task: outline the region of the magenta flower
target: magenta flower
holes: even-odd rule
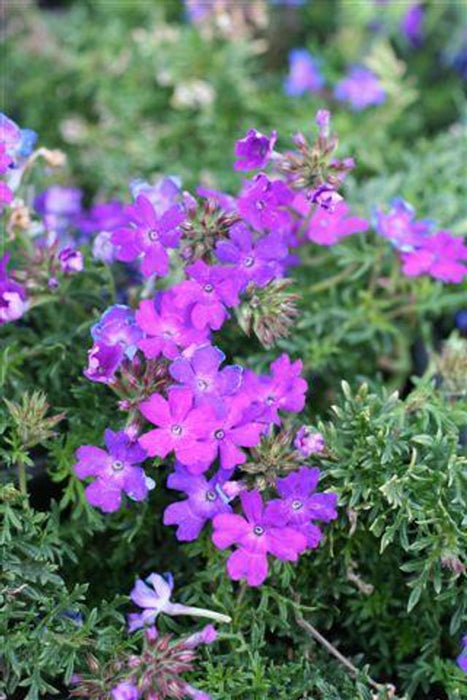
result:
[[[325,82],[323,77],[320,71],[318,61],[305,49],[293,49],[289,55],[289,74],[285,82],[285,90],[286,94],[293,97],[302,95],[307,92],[315,93],[320,91]]]
[[[224,476],[219,474],[207,481],[202,475],[193,475],[182,465],[178,464],[172,474],[168,477],[167,484],[169,488],[181,491],[188,496],[186,500],[170,504],[165,510],[163,521],[165,525],[177,525],[176,538],[181,541],[193,541],[198,537],[206,522],[219,513],[228,513],[232,510],[229,502],[241,491],[241,485],[237,482],[228,482]]]
[[[386,93],[376,75],[369,69],[359,66],[354,66],[350,70],[346,78],[338,83],[334,91],[336,99],[349,102],[353,110],[360,111],[374,105],[381,105],[386,99]]]
[[[457,663],[461,670],[465,673],[467,673],[467,636],[462,637],[462,644],[463,648],[460,655],[457,658]]]
[[[242,279],[242,290],[246,287],[249,282],[253,282],[258,286],[263,287],[273,279],[283,276],[285,263],[288,253],[288,249],[281,234],[273,233],[262,237],[254,243],[251,230],[241,223],[232,227],[229,235],[229,239],[218,242],[215,249],[216,256],[221,263],[233,265],[235,270],[234,274]]]
[[[108,384],[115,380],[114,375],[124,357],[124,352],[122,347],[118,345],[112,346],[108,346],[101,343],[95,343],[88,353],[88,366],[83,374],[91,381]]]
[[[456,237],[446,231],[440,231],[435,234],[427,237],[418,243],[417,247],[412,252],[404,252],[401,256],[403,264],[402,270],[404,274],[410,277],[417,277],[423,275],[427,275],[446,283],[461,283],[467,275],[467,267],[464,263],[467,259],[467,247],[460,237]]]
[[[193,325],[198,330],[205,330],[209,328],[216,330],[220,329],[228,315],[227,307],[236,307],[239,303],[239,281],[234,279],[229,270],[218,266],[210,266],[200,260],[185,268],[191,279],[181,282],[173,288],[175,306],[180,309],[186,309]]]
[[[184,220],[186,216],[182,208],[177,205],[172,207],[159,217],[149,199],[142,194],[137,196],[135,204],[128,206],[127,211],[130,223],[114,232],[112,238],[112,243],[117,246],[117,259],[124,262],[129,262],[141,257],[141,270],[144,276],[155,274],[159,276],[164,276],[168,273],[169,263],[167,249],[178,247],[181,233],[178,227]]]
[[[13,201],[14,195],[10,187],[4,182],[0,180],[0,213],[3,211],[4,207],[9,205]]]
[[[349,206],[342,201],[333,211],[327,211],[321,207],[313,215],[308,226],[307,235],[308,239],[320,245],[328,246],[333,245],[342,238],[358,232],[363,232],[367,230],[369,226],[369,222],[365,219],[352,216],[348,216]]]
[[[413,207],[401,198],[394,198],[391,203],[391,208],[387,214],[378,209],[375,213],[375,228],[378,234],[389,240],[394,247],[403,252],[409,252],[415,249],[428,235],[433,227],[433,222],[429,220],[415,220],[415,211]]]
[[[66,274],[73,274],[81,272],[83,270],[84,266],[83,256],[81,252],[71,247],[66,247],[59,252],[58,257],[61,269]]]
[[[424,30],[423,26],[425,17],[425,9],[421,4],[415,3],[414,4],[410,4],[401,21],[401,30],[411,45],[415,47],[421,44],[423,40]]]
[[[127,433],[123,431],[115,432],[108,428],[103,435],[107,450],[88,445],[80,447],[75,454],[79,461],[74,465],[74,472],[81,479],[89,477],[95,477],[94,481],[85,488],[85,496],[90,504],[99,508],[104,512],[114,512],[120,508],[122,492],[127,494],[132,500],[139,501],[144,500],[148,493],[148,489],[152,482],[148,480],[142,467],[135,466],[146,459],[146,453],[137,443],[132,441]]]
[[[136,686],[131,683],[127,682],[121,682],[111,690],[111,700],[139,700],[141,697],[141,693]]]
[[[3,174],[8,171],[9,167],[13,164],[13,160],[7,152],[6,144],[1,142],[0,143],[0,174]]]
[[[170,602],[174,584],[172,574],[161,575],[153,573],[144,581],[137,580],[130,594],[131,600],[138,606],[143,609],[143,613],[134,613],[129,615],[129,628],[130,632],[145,626],[152,625],[161,612],[171,616],[184,615],[190,615],[198,617],[207,617],[222,622],[231,622],[230,617],[213,611]],[[206,639],[212,638],[212,633],[205,631]]]
[[[135,314],[132,309],[124,305],[115,305],[108,308],[104,313],[99,321],[91,327],[91,334],[94,341],[108,347],[120,346],[126,354],[130,359],[135,355],[137,342],[141,339],[143,334],[136,321]]]
[[[206,645],[211,644],[217,639],[218,635],[217,631],[212,624],[207,624],[202,630],[191,635],[185,639],[183,643],[185,648],[194,649],[202,644]]]
[[[325,441],[323,435],[319,432],[314,431],[307,426],[301,426],[296,435],[294,441],[294,447],[299,451],[302,456],[307,457],[311,456],[313,454],[322,454],[325,448]]]
[[[141,403],[139,407],[143,415],[152,423],[158,427],[146,433],[140,437],[140,443],[150,456],[157,456],[164,458],[173,451],[178,460],[190,469],[198,473],[206,470],[213,460],[213,448],[208,439],[212,418],[212,410],[208,407],[194,407],[194,395],[189,389],[181,388],[172,388],[168,393],[168,401],[158,394],[154,394],[147,400]]]
[[[169,369],[171,376],[182,385],[192,391],[195,397],[195,404],[199,405],[207,401],[216,404],[221,402],[221,397],[229,396],[236,393],[241,384],[243,371],[241,367],[236,365],[224,367],[221,371],[220,366],[226,357],[219,348],[207,344],[194,350],[193,354],[188,358],[182,356],[174,360]]]
[[[265,174],[259,173],[252,182],[241,194],[238,200],[238,209],[243,218],[256,229],[260,231],[268,230],[280,233],[287,233],[293,225],[293,219],[287,208],[292,204],[294,197],[293,193],[282,180],[271,181]]]
[[[234,514],[218,514],[213,521],[214,532],[212,537],[214,544],[222,550],[236,543],[237,548],[229,557],[227,561],[227,570],[230,577],[234,580],[246,579],[250,586],[258,586],[262,584],[268,575],[268,567],[267,554],[270,553],[281,560],[297,561],[299,555],[306,549],[307,543],[305,535],[292,527],[287,527],[284,520],[277,517],[276,513],[271,513],[269,506],[263,507],[261,496],[257,491],[242,492],[240,497],[245,517]]]
[[[302,361],[291,362],[287,354],[283,354],[271,364],[272,375],[257,375],[249,369],[244,374],[244,389],[255,407],[260,408],[260,414],[256,418],[262,422],[280,424],[281,420],[278,413],[279,410],[290,412],[300,412],[305,406],[305,393],[307,389],[307,382],[300,376],[302,369]]]
[[[236,170],[251,170],[264,168],[271,156],[277,139],[277,131],[272,131],[269,137],[254,129],[250,129],[244,139],[237,141],[235,148],[235,154],[238,158],[233,165]]]
[[[337,495],[332,493],[314,493],[320,476],[319,468],[301,467],[298,471],[291,473],[286,478],[277,478],[276,487],[281,498],[269,502],[271,513],[275,513],[279,519],[284,518],[287,525],[291,526],[304,534],[307,539],[307,547],[312,548],[317,547],[323,535],[313,521],[329,522],[337,517],[336,505],[337,501]]]
[[[180,350],[190,346],[204,344],[208,339],[209,331],[207,327],[200,329],[194,328],[190,320],[188,312],[175,306],[175,295],[179,286],[178,284],[169,291],[164,292],[154,300],[142,300],[136,314],[136,319],[140,328],[146,334],[146,338],[139,341],[138,346],[148,358],[156,358],[161,354],[168,359],[174,359],[180,354]]]
[[[24,288],[19,284],[8,277],[7,267],[10,257],[8,252],[0,260],[0,324],[11,322],[21,318],[27,309],[28,305]]]

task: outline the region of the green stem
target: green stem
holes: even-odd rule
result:
[[[26,466],[23,460],[19,458],[17,465],[18,466],[19,484],[20,491],[23,495],[27,496],[27,483],[26,470]]]
[[[340,273],[333,276],[315,284],[310,287],[309,290],[312,293],[320,292],[324,290],[328,289],[334,286],[340,282],[344,280],[358,268],[358,264],[353,263],[340,272]]]

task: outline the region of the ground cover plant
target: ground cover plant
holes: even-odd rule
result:
[[[458,5],[336,2],[331,14],[327,3],[188,2],[170,3],[72,3],[45,10],[28,3],[6,13],[7,101],[0,119],[0,201],[3,217],[0,268],[0,562],[0,692],[7,698],[72,697],[111,700],[315,698],[320,700],[461,699],[467,695],[466,542],[467,311],[464,136],[461,125],[463,57]],[[47,110],[40,96],[47,84]]]

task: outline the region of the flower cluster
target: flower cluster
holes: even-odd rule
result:
[[[426,220],[415,220],[415,213],[412,207],[402,199],[395,199],[389,212],[377,211],[375,215],[375,227],[378,234],[389,240],[394,247],[399,251],[402,262],[402,272],[409,277],[417,277],[423,275],[427,275],[446,283],[461,283],[467,275],[467,247],[460,237],[456,237],[447,231],[441,231],[433,232],[434,222]]]

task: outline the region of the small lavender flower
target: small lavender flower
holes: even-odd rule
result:
[[[104,512],[114,512],[121,506],[121,492],[128,494],[132,500],[139,501],[144,500],[148,493],[148,481],[143,469],[137,465],[146,459],[146,452],[123,431],[115,432],[107,428],[104,435],[104,439],[107,450],[88,445],[80,447],[76,453],[78,460],[74,467],[75,474],[80,478],[95,477],[94,481],[85,488],[85,495],[89,503],[99,508]]]
[[[141,698],[141,694],[137,687],[131,683],[127,682],[121,682],[115,687],[111,690],[111,700],[138,700]]]
[[[154,184],[141,180],[136,180],[130,183],[130,190],[135,200],[141,193],[149,200],[158,216],[162,216],[167,211],[178,202],[182,194],[181,189],[181,179],[175,176],[167,176],[158,179]]]
[[[460,284],[467,276],[467,248],[462,239],[453,235],[447,231],[440,231],[427,237],[419,242],[413,251],[405,252],[401,255],[403,264],[402,269],[403,273],[409,277],[417,277],[423,275],[427,275],[446,283]]]
[[[71,247],[67,247],[59,251],[58,258],[62,271],[66,274],[75,274],[80,272],[83,270],[84,266],[83,256],[81,252]]]
[[[293,193],[282,180],[270,180],[265,174],[260,173],[253,179],[242,193],[238,199],[238,210],[243,218],[258,231],[274,231],[278,233],[288,233],[293,225],[293,220],[288,208],[292,204],[294,197]]]
[[[339,204],[343,202],[343,198],[336,190],[333,186],[328,183],[324,183],[315,190],[310,193],[311,202],[317,204],[324,209],[328,211],[333,212]]]
[[[339,82],[334,91],[336,99],[349,102],[352,108],[356,111],[360,111],[372,106],[382,104],[386,99],[386,92],[382,87],[378,78],[371,70],[360,66],[354,66],[350,70],[346,78]]]
[[[264,168],[272,154],[277,137],[277,131],[272,131],[269,137],[264,135],[255,129],[250,129],[244,139],[237,141],[235,148],[235,154],[238,158],[233,165],[236,170],[252,170]]]
[[[92,254],[95,259],[109,265],[115,261],[116,257],[116,249],[112,242],[112,232],[106,231],[101,231],[94,239],[92,246]]]
[[[387,213],[377,209],[374,216],[374,223],[377,233],[381,236],[389,240],[394,247],[403,252],[410,252],[423,243],[423,240],[431,233],[434,223],[430,220],[415,220],[415,209],[407,202],[400,198],[396,198],[391,201],[391,207]]]
[[[100,343],[108,347],[120,346],[123,350],[126,356],[132,359],[137,349],[137,345],[143,334],[136,321],[135,314],[132,309],[124,305],[114,305],[106,310],[99,321],[91,327],[91,334],[93,339],[96,343]]]
[[[289,55],[289,74],[285,82],[284,86],[286,94],[293,97],[302,95],[307,92],[315,93],[320,91],[324,84],[324,79],[320,71],[317,60],[305,49],[293,49]]]
[[[323,436],[320,432],[314,431],[308,426],[301,426],[296,435],[293,444],[303,457],[308,457],[314,454],[322,454],[325,449],[325,441]]]
[[[457,658],[457,663],[458,665],[464,673],[467,673],[467,636],[462,637],[462,644],[463,648],[460,655]]]
[[[95,343],[88,353],[88,366],[83,374],[91,381],[108,384],[114,381],[114,376],[123,359],[124,353],[121,346],[107,346],[102,343]]]
[[[28,305],[24,288],[19,284],[15,282],[8,277],[7,268],[10,256],[7,252],[0,260],[0,325],[4,323],[10,322],[21,318],[27,309]]]
[[[75,225],[82,210],[81,202],[82,196],[82,191],[77,188],[62,187],[58,185],[54,185],[37,196],[34,201],[34,207],[38,214],[41,215],[45,226],[48,230],[60,237],[66,232],[68,228]]]
[[[401,30],[412,47],[417,47],[422,43],[424,34],[423,27],[425,15],[424,7],[421,4],[415,3],[409,6],[401,21]]]
[[[209,610],[170,602],[174,584],[172,574],[161,575],[153,573],[144,580],[138,579],[130,594],[131,600],[139,607],[143,609],[143,613],[133,613],[129,615],[129,628],[130,632],[145,626],[152,625],[160,613],[164,613],[171,616],[186,615],[209,618],[221,622],[230,622],[231,618],[226,615]]]

